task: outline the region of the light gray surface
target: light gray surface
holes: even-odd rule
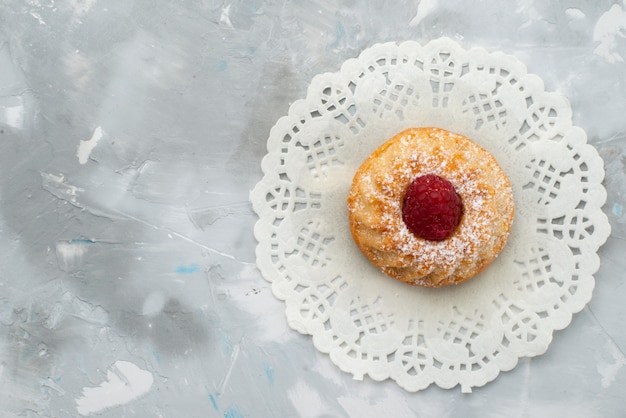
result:
[[[153,381],[145,394],[100,412],[105,417],[288,417],[398,416],[481,417],[518,416],[623,417],[626,413],[626,332],[622,323],[626,313],[626,217],[623,212],[626,196],[626,3],[534,0],[465,2],[461,1],[251,1],[3,0],[0,10],[0,407],[5,416],[78,416],[89,389],[116,379],[123,361],[144,373],[130,378],[126,391],[149,373]],[[614,232],[602,250],[593,299],[565,331],[556,332],[550,350],[541,357],[522,360],[517,368],[471,394],[433,387],[416,394],[406,393],[392,382],[355,382],[314,349],[310,339],[287,328],[281,302],[277,301],[255,267],[253,227],[256,217],[248,201],[248,192],[261,177],[260,164],[269,130],[293,101],[303,97],[314,74],[337,70],[342,62],[377,42],[412,40],[423,42],[442,36],[454,38],[465,48],[477,46],[513,54],[544,80],[547,90],[564,94],[572,104],[575,124],[583,128],[606,162],[608,200],[605,208]],[[110,394],[89,405],[101,410],[114,396]]]

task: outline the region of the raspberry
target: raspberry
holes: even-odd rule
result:
[[[438,241],[445,240],[453,233],[459,222],[462,212],[462,203],[452,184],[447,180],[433,174],[426,174],[413,180],[406,191],[402,211],[402,217],[409,230],[415,235],[427,240]]]

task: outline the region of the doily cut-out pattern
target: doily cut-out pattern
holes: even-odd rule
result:
[[[418,391],[434,383],[443,388],[459,386],[464,393],[495,379],[500,372],[514,368],[520,357],[544,354],[555,330],[564,329],[591,298],[599,262],[597,251],[610,234],[609,223],[601,208],[606,199],[603,162],[594,148],[587,144],[585,131],[572,125],[570,104],[561,96],[544,91],[543,82],[514,57],[475,48],[467,51],[446,37],[424,45],[414,42],[377,44],[344,63],[339,72],[315,76],[304,100],[296,101],[271,130],[267,153],[262,162],[264,176],[251,193],[251,201],[259,219],[255,226],[257,265],[278,299],[285,300],[288,325],[301,333],[311,335],[316,348],[329,355],[333,363],[359,380],[367,375],[376,380],[393,379],[407,391]],[[511,180],[517,210],[508,244],[495,262],[479,276],[463,284],[439,289],[412,287],[383,276],[362,256],[351,239],[345,203],[354,173],[365,158],[385,140],[408,127],[435,126],[465,135],[492,152]]]

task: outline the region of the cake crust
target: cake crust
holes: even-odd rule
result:
[[[353,239],[363,254],[386,275],[411,285],[438,287],[464,282],[484,270],[498,255],[506,243],[514,216],[514,205],[510,181],[492,154],[464,136],[438,128],[411,128],[399,133],[384,143],[367,158],[356,172],[347,201],[350,227]],[[412,234],[402,219],[402,206],[406,190],[413,179],[424,174],[435,174],[451,182],[462,201],[463,211],[459,224],[451,236],[443,241],[428,241]]]

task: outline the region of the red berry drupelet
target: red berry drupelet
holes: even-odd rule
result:
[[[459,223],[462,213],[462,203],[451,182],[433,174],[426,174],[413,180],[406,192],[402,209],[402,217],[409,230],[415,235],[426,240],[437,241],[444,240],[451,236]]]

